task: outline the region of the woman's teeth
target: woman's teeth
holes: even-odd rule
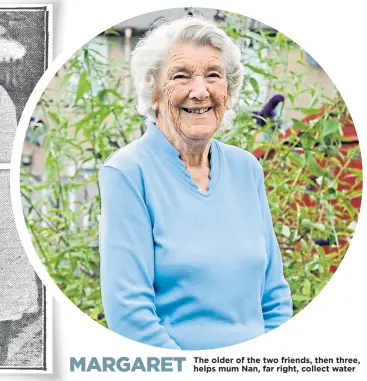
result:
[[[189,113],[202,114],[210,110],[212,108],[210,107],[208,108],[193,108],[189,109],[187,108],[183,108],[183,110]]]

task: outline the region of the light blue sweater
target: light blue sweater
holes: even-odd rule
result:
[[[247,341],[279,326],[292,316],[292,305],[289,287],[283,276],[283,267],[265,192],[263,171],[255,157],[244,150],[212,140],[210,183],[208,193],[201,193],[186,170],[178,152],[155,125],[149,122],[147,131],[143,137],[118,150],[107,159],[99,174],[102,208],[100,223],[101,284],[104,309],[109,328],[123,336],[153,346],[186,350],[219,348]]]

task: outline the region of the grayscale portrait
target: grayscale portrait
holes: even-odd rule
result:
[[[23,248],[18,234],[11,204],[10,181],[10,166],[13,142],[23,110],[31,93],[48,65],[49,37],[49,22],[50,6],[40,6],[34,7],[30,6],[0,7],[0,197],[0,355],[0,372],[37,370],[41,372],[47,370],[46,353],[46,339],[47,327],[45,287],[37,276]]]
[[[7,163],[11,161],[11,151],[16,131],[16,127],[28,99],[35,86],[47,67],[49,43],[48,22],[49,12],[46,6],[31,8],[6,8],[0,7],[0,118],[0,163]],[[15,107],[15,121],[13,113]]]
[[[0,206],[1,210],[0,219],[0,369],[19,368],[45,369],[45,360],[44,356],[46,335],[45,318],[45,290],[22,247],[16,227],[10,202],[10,170],[0,170]]]

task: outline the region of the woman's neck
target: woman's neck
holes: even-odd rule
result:
[[[157,124],[157,127],[162,131],[165,136],[170,142],[177,150],[180,154],[180,158],[186,165],[188,169],[210,169],[209,152],[210,150],[211,138],[199,139],[192,139],[185,137],[181,136],[175,129],[171,128],[165,128],[162,126]]]
[[[210,144],[208,144],[203,150],[199,150],[193,151],[180,149],[176,147],[180,153],[180,157],[182,161],[184,161],[187,167],[190,168],[208,168],[210,167],[209,160],[209,154]]]

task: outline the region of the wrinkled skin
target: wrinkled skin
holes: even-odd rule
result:
[[[222,53],[218,50],[208,45],[201,45],[185,42],[173,44],[166,57],[160,71],[154,96],[153,106],[157,114],[157,125],[181,154],[181,158],[186,162],[188,170],[199,171],[193,175],[207,176],[209,167],[208,155],[211,138],[221,125],[222,119],[229,102],[228,85]],[[209,111],[199,115],[185,111],[184,108],[207,108],[212,107]]]

